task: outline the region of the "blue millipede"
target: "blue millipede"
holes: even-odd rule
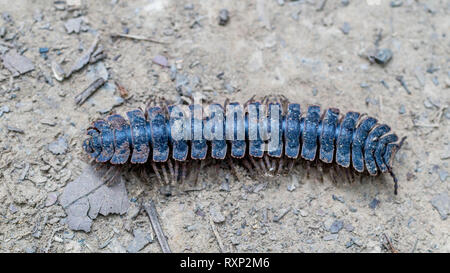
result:
[[[321,164],[326,167],[335,168],[340,167],[352,173],[374,176],[389,172],[394,182],[394,194],[398,192],[398,180],[392,169],[392,165],[395,154],[401,147],[406,137],[401,139],[385,124],[380,124],[376,118],[351,111],[342,116],[337,108],[328,108],[321,114],[320,106],[310,104],[304,112],[299,103],[291,103],[283,96],[267,96],[260,103],[252,98],[241,107],[240,103],[226,101],[224,106],[217,104],[211,104],[205,107],[195,103],[187,106],[189,115],[185,117],[181,114],[174,114],[175,105],[170,105],[164,100],[151,102],[145,111],[138,109],[127,112],[128,121],[118,113],[95,121],[87,130],[88,138],[83,141],[83,149],[95,162],[117,165],[150,163],[160,183],[167,184],[182,183],[188,173],[188,162],[200,162],[200,168],[189,168],[197,172],[202,168],[205,160],[224,161],[232,167],[235,162],[241,163],[250,172],[280,174],[285,170],[290,171],[296,162],[301,161],[311,164]],[[278,134],[278,141],[268,150],[270,140],[263,138],[263,129]],[[180,120],[190,121],[183,128],[188,138],[173,137]],[[213,108],[221,111],[206,111],[206,108]],[[264,118],[270,118],[270,122],[263,122]],[[207,130],[213,133],[208,135]]]

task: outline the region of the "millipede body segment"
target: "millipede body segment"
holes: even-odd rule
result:
[[[353,111],[341,116],[339,109],[333,108],[327,109],[322,113],[319,106],[313,105],[303,109],[298,103],[291,103],[284,98],[265,98],[262,102],[250,100],[243,107],[238,103],[210,104],[206,107],[196,104],[182,107],[165,103],[158,103],[148,106],[145,112],[139,109],[126,112],[127,119],[115,113],[104,119],[95,121],[87,131],[88,138],[82,144],[86,153],[97,162],[108,162],[115,165],[130,163],[135,164],[143,164],[149,162],[159,179],[180,181],[187,175],[186,163],[192,161],[203,163],[204,159],[223,160],[230,162],[240,161],[251,173],[255,169],[267,172],[280,173],[284,167],[291,169],[295,161],[303,160],[306,164],[319,163],[335,168],[339,166],[355,173],[365,173],[373,176],[383,173],[389,172],[395,181],[395,194],[397,194],[397,179],[392,170],[392,161],[403,140],[398,143],[399,138],[394,133],[389,133],[391,129],[388,125],[378,123],[377,119]]]

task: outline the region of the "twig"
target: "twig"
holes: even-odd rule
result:
[[[105,80],[101,77],[97,79],[92,83],[82,92],[75,97],[75,103],[79,105],[81,105],[97,90],[105,83]]]
[[[383,235],[385,238],[387,244],[385,244],[385,247],[390,251],[392,252],[390,253],[398,253],[398,250],[395,249],[392,244],[391,241],[387,235],[384,232]]]
[[[171,253],[167,240],[163,232],[159,222],[155,206],[153,200],[150,200],[148,204],[144,204],[144,208],[146,211],[148,215],[154,231],[156,234],[159,243],[164,254],[165,253]]]
[[[441,126],[438,124],[429,124],[415,123],[414,126],[417,127],[421,127],[434,128],[438,128]]]
[[[124,98],[128,97],[129,93],[127,89],[116,80],[115,83],[116,86],[119,92],[121,97]]]
[[[408,87],[407,86],[405,81],[404,80],[403,76],[396,76],[396,80],[400,82],[401,85],[410,96],[412,94]]]
[[[160,44],[167,44],[167,43],[152,39],[142,36],[133,35],[125,34],[113,33],[115,34],[111,34],[112,39],[113,38],[118,38],[116,37],[131,39],[137,40],[141,40],[150,42]]]
[[[415,243],[411,252],[412,253],[414,253],[417,247],[418,241],[418,239],[416,239]]]
[[[209,219],[210,225],[212,229],[218,243],[220,251],[222,252],[220,253],[224,253],[226,252],[220,236],[210,216]]]
[[[65,78],[67,78],[73,75],[71,74],[80,70],[87,64],[88,64],[91,58],[91,56],[95,51],[99,42],[99,35],[97,35],[94,39],[93,43],[92,44],[86,53],[76,61],[76,62],[72,67],[68,73]]]

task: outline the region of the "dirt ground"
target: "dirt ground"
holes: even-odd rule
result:
[[[235,1],[208,1],[192,0],[84,1],[82,7],[70,7],[75,1],[14,1],[0,0],[0,27],[5,27],[0,43],[1,55],[15,50],[32,62],[34,70],[15,77],[3,63],[0,73],[0,252],[124,252],[131,249],[142,252],[162,252],[142,204],[153,198],[168,243],[173,252],[450,252],[449,192],[450,46],[450,5],[448,1],[378,0],[356,1],[281,0]],[[394,167],[400,181],[399,195],[393,195],[393,182],[388,175],[375,178],[367,177],[352,184],[344,181],[335,185],[327,175],[321,183],[314,171],[308,178],[303,168],[298,167],[288,176],[252,180],[243,168],[239,168],[239,182],[224,167],[218,174],[208,168],[200,177],[202,189],[168,197],[161,195],[157,188],[130,174],[124,174],[130,205],[126,214],[96,217],[89,232],[70,230],[67,223],[67,213],[57,201],[68,183],[76,179],[88,163],[81,146],[89,123],[112,112],[122,113],[144,105],[151,96],[164,96],[174,101],[191,92],[201,94],[208,100],[222,103],[226,99],[243,102],[255,95],[282,94],[303,106],[319,103],[323,107],[337,107],[343,112],[351,110],[367,113],[390,125],[398,135],[408,137],[404,148],[397,154]],[[97,34],[107,57],[76,72],[60,82],[53,75],[52,62],[58,63],[66,71],[87,51]],[[109,80],[81,106],[75,105],[75,97],[99,75]],[[385,66],[370,62],[367,55],[376,48],[392,50],[393,57]],[[125,34],[151,38],[164,43],[126,38],[113,38],[111,34]],[[218,24],[220,9],[229,10],[229,21],[223,26]],[[115,81],[128,90],[129,96],[122,100]],[[78,29],[69,34],[65,24],[73,18]],[[168,68],[156,62],[168,60]]]

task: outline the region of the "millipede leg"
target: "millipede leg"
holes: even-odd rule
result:
[[[156,165],[154,161],[152,161],[151,164],[156,176],[157,176],[158,181],[161,185],[163,184],[162,181],[161,176]]]
[[[344,171],[346,175],[346,177],[348,182],[351,183],[352,182],[351,179],[349,172],[349,169],[347,168],[346,167]]]
[[[233,175],[235,176],[236,180],[240,181],[239,180],[239,176],[238,178],[237,172],[234,166],[232,159],[229,157],[228,156],[227,162]],[[217,173],[219,173],[218,171],[217,169]]]
[[[272,164],[271,164],[269,156],[266,154],[264,157],[264,162],[265,160],[266,167],[271,174],[273,173]]]
[[[258,162],[260,166],[263,173],[266,173],[267,171],[264,163],[263,158],[259,159],[258,158]]]
[[[199,173],[201,173],[203,168],[205,164],[205,160],[201,160],[200,162]],[[197,178],[196,180],[198,180],[198,175]],[[197,181],[196,182],[197,184]]]
[[[161,168],[165,182],[166,185],[169,185],[170,183],[168,177],[167,170],[166,172],[165,164],[161,164]]]
[[[292,170],[295,162],[292,158],[289,162],[288,167],[288,174],[291,173]]]
[[[284,163],[284,159],[285,158],[281,157],[278,163],[277,174],[281,174],[281,173],[283,169]]]
[[[307,179],[311,178],[310,177],[310,171],[311,165],[310,161],[307,161],[306,164],[306,169]]]
[[[175,182],[178,182],[179,174],[179,163],[176,159],[175,162],[174,166],[175,165],[174,169],[175,175]]]
[[[322,164],[318,164],[318,168],[319,170],[318,172],[319,180],[322,184],[324,180],[323,179],[323,169]]]
[[[251,162],[257,172],[260,173],[261,171],[260,167],[258,165],[255,160],[252,156],[248,157],[250,158],[250,162]]]
[[[273,174],[275,174],[276,168],[276,164],[279,159],[273,159],[271,162],[271,167],[270,167],[271,169]]]
[[[254,172],[252,167],[250,163],[247,159],[243,159],[242,162],[243,165],[247,168],[250,173],[250,174],[253,178],[254,175]]]
[[[183,184],[184,180],[185,181],[187,174],[187,169],[186,162],[182,162],[182,166],[181,179],[180,184]]]
[[[175,182],[175,173],[173,167],[173,165],[170,159],[166,162],[168,163],[168,168],[170,173],[171,179],[170,183],[173,185]]]
[[[390,167],[388,170],[390,174],[393,179],[394,183],[394,194],[397,195],[398,191],[398,180],[395,174]]]
[[[336,185],[337,183],[337,172],[338,172],[335,165],[333,165],[330,169],[330,173],[333,181]]]

